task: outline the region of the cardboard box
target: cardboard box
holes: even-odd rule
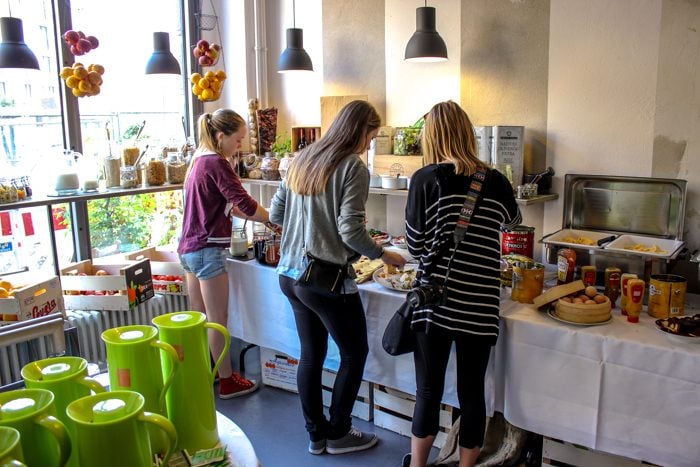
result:
[[[145,259],[129,264],[111,265],[107,264],[93,265],[90,260],[79,262],[62,269],[60,277],[64,292],[64,302],[66,309],[83,310],[128,310],[155,296],[149,259]],[[105,271],[107,275],[94,275],[99,270]]]
[[[261,347],[260,351],[262,378],[263,384],[297,393],[296,373],[297,375],[298,360],[290,356],[272,349]]]
[[[373,387],[374,419],[373,421],[374,425],[387,429],[409,437],[411,436],[411,428],[413,411],[415,404],[415,397],[397,390],[380,385],[374,383]],[[446,440],[449,431],[452,425],[452,416],[453,408],[442,403],[439,418],[439,424],[440,428],[433,445],[438,448],[442,448]]]
[[[65,319],[65,307],[61,287],[61,283],[58,277],[55,276],[49,279],[15,289],[12,297],[4,298],[0,298],[0,325],[5,324],[10,324],[19,321],[23,321],[54,313],[61,313]]]
[[[179,260],[179,256],[176,252],[153,247],[150,247],[125,254],[126,261],[136,261],[145,259],[149,259],[151,263],[151,271],[153,278],[153,283],[154,291],[160,294],[187,295],[186,274]]]

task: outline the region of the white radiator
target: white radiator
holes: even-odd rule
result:
[[[144,303],[129,311],[117,310],[105,311],[67,310],[67,328],[74,327],[80,351],[80,356],[92,363],[106,363],[106,348],[100,337],[103,331],[115,327],[138,324],[151,324],[151,320],[157,316],[168,313],[188,310],[188,303],[187,296],[158,294]],[[21,380],[21,368],[31,361],[54,356],[50,337],[45,337],[8,346],[0,346],[0,387]],[[69,332],[66,339],[69,353],[71,350],[71,337]]]

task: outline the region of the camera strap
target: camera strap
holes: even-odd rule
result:
[[[481,189],[486,179],[486,170],[481,167],[473,174],[469,189],[463,205],[460,211],[459,217],[457,221],[453,235],[455,246],[463,240],[470,222],[473,213],[480,196]]]

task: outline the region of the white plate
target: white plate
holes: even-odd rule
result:
[[[398,236],[396,237],[392,237],[390,241],[391,245],[396,247],[398,248],[407,249],[406,240],[405,241],[405,236]]]
[[[568,324],[579,326],[594,326],[599,325],[606,324],[612,321],[612,314],[609,319],[601,322],[591,323],[581,323],[569,321],[557,316],[555,310],[550,310],[546,313],[549,317],[557,321]]]
[[[666,320],[662,319],[658,319],[655,323],[658,330],[664,334],[668,339],[675,343],[684,344],[696,344],[700,343],[700,336],[693,336],[676,334],[670,331],[665,325]]]
[[[542,239],[542,242],[546,244],[552,244],[582,249],[599,249],[602,247],[597,245],[597,241],[613,235],[615,235],[608,232],[601,232],[584,230],[568,229],[563,229],[547,237]],[[578,237],[584,237],[592,240],[595,244],[589,245],[565,241],[567,237],[577,238]]]
[[[412,287],[405,288],[395,287],[388,279],[381,276],[380,274],[383,274],[383,268],[381,268],[376,270],[373,274],[374,281],[387,288],[391,290],[397,291],[401,292],[406,293],[412,289]],[[408,264],[404,267],[404,271],[412,270],[416,269],[417,265],[413,264]],[[398,274],[391,275],[391,277],[399,277],[404,273],[396,273]]]
[[[654,237],[629,235],[625,234],[605,246],[605,250],[618,251],[628,253],[658,257],[671,257],[684,246],[685,242],[671,239],[663,239]],[[655,246],[663,250],[658,252],[629,249],[628,248],[637,245],[643,245],[647,247],[653,247]]]

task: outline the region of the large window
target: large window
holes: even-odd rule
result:
[[[189,95],[188,81],[179,75],[145,75],[145,66],[153,50],[153,33],[162,31],[170,34],[170,47],[186,76],[184,4],[198,4],[198,0],[125,0],[115,1],[73,0],[69,3],[49,0],[12,1],[12,16],[22,18],[25,40],[39,60],[40,70],[0,70],[0,179],[14,179],[29,175],[35,192],[48,194],[54,190],[54,179],[63,161],[64,148],[82,151],[82,165],[93,167],[99,177],[99,160],[109,154],[119,155],[123,146],[137,146],[142,150],[148,149],[146,157],[160,153],[163,147],[181,146],[186,141],[183,127]],[[180,204],[176,194],[153,194],[88,202],[88,207],[92,247],[100,249],[110,243],[134,247],[172,241],[174,225],[179,223]],[[54,269],[50,241],[46,238],[35,240],[41,236],[54,235],[58,246],[60,266],[75,258],[70,205],[57,205],[49,220],[47,210],[36,208],[11,211],[9,218],[15,228],[0,239],[3,248],[12,247],[12,260],[0,261],[0,275],[18,269]],[[105,69],[99,95],[75,99],[59,75],[62,68],[75,62],[101,65]],[[97,37],[100,45],[83,56],[63,55],[62,30],[56,30],[53,24],[72,24],[72,28]],[[33,229],[31,241],[27,241],[27,229],[16,227],[26,225],[28,216],[34,226],[47,226]],[[138,141],[134,140],[135,130],[146,121]],[[138,211],[138,217],[129,214],[129,209]],[[3,17],[9,12],[0,9]]]

